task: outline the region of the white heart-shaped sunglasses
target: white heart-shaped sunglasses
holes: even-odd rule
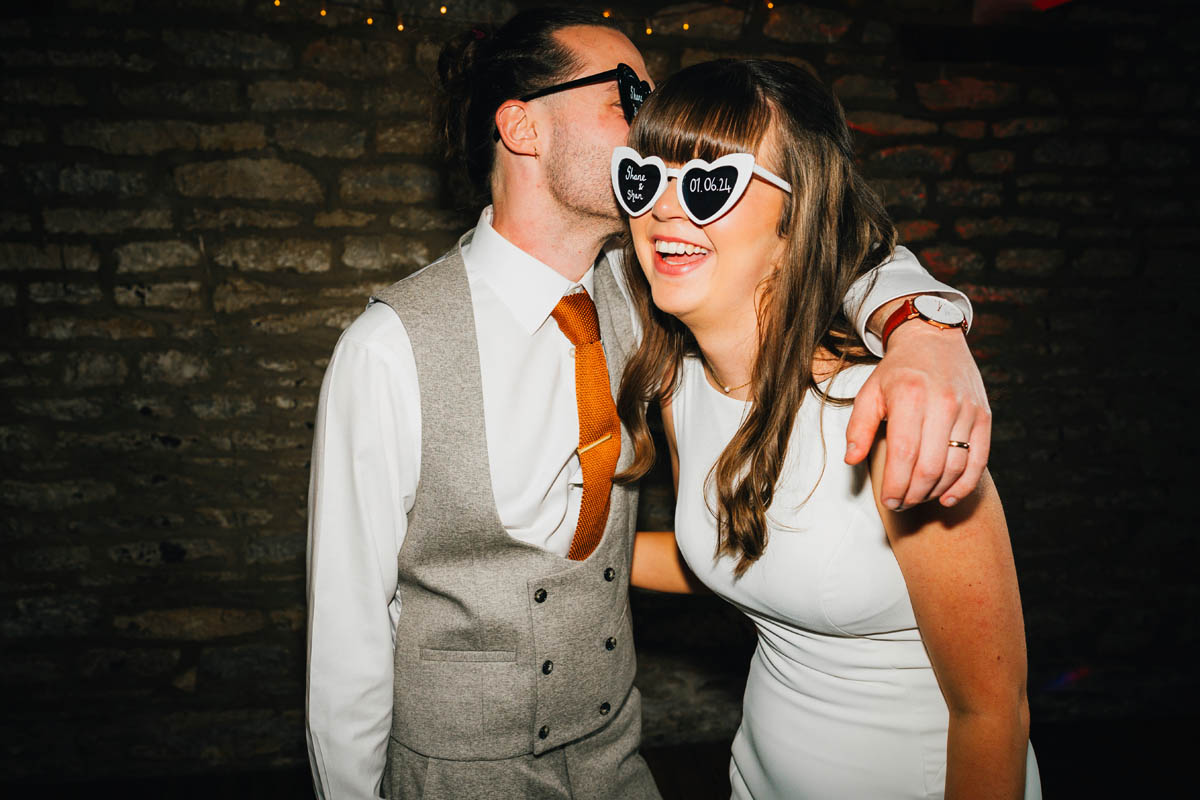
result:
[[[674,178],[680,205],[689,218],[697,225],[702,226],[713,221],[729,211],[745,192],[753,176],[757,176],[786,192],[791,193],[791,184],[755,163],[753,154],[743,153],[727,154],[711,162],[699,158],[690,160],[679,169],[668,168],[659,156],[643,157],[632,148],[621,146],[614,149],[611,162],[612,184],[619,206],[632,217],[637,217],[649,210],[666,189],[669,178]]]

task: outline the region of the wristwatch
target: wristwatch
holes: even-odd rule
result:
[[[891,335],[901,324],[917,318],[939,329],[960,328],[965,334],[967,330],[967,320],[962,310],[948,300],[935,295],[920,295],[913,298],[907,298],[900,308],[891,314],[884,325],[881,338],[884,351]]]

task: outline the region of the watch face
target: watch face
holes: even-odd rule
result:
[[[921,315],[933,321],[947,325],[960,325],[965,319],[963,312],[951,302],[940,297],[931,295],[922,295],[913,299],[913,305]]]

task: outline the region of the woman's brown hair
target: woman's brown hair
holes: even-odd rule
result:
[[[838,101],[810,72],[787,63],[761,60],[720,60],[693,65],[668,78],[648,99],[632,125],[628,144],[644,156],[655,155],[676,166],[696,157],[711,160],[731,152],[749,152],[791,184],[776,232],[786,241],[781,261],[763,285],[758,306],[759,349],[752,371],[751,407],[711,471],[708,482],[715,490],[718,542],[716,554],[736,557],[735,575],[740,576],[766,550],[767,515],[784,462],[796,413],[809,390],[826,402],[844,404],[851,401],[823,395],[812,370],[815,358],[832,356],[837,366],[874,360],[858,340],[841,304],[852,283],[893,254],[896,232],[880,201],[854,168],[852,140]],[[626,246],[625,271],[644,336],[622,375],[617,409],[634,442],[634,461],[617,479],[623,482],[637,480],[653,466],[656,452],[646,419],[647,403],[668,401],[678,386],[683,357],[700,353],[694,338],[679,320],[657,309],[632,247]]]

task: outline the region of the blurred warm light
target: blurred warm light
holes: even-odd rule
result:
[[[368,17],[366,20],[366,24],[369,25],[373,25],[374,21],[372,17]]]
[[[683,30],[689,30],[689,23],[685,22],[684,22],[682,26]]]

